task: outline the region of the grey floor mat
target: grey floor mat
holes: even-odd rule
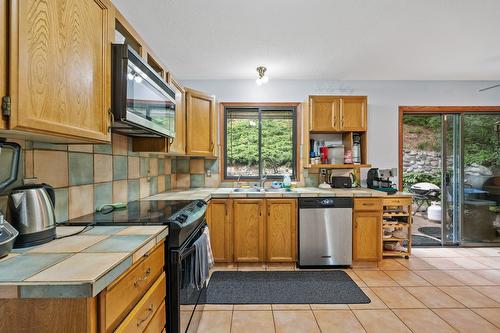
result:
[[[333,271],[305,271],[287,272],[279,271],[273,272],[269,271],[241,272],[214,272],[210,280],[208,287],[200,297],[199,303],[204,304],[355,304],[370,303],[370,300],[349,276],[344,271],[337,270]]]

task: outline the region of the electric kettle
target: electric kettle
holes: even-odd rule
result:
[[[56,237],[56,221],[54,208],[55,206],[55,193],[53,187],[47,184],[31,184],[14,188],[9,195],[6,215],[13,227],[20,232],[14,244],[15,248],[32,246],[42,244],[52,240]]]

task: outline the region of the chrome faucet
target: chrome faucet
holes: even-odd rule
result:
[[[265,183],[267,179],[267,176],[264,174],[262,174],[260,178],[260,188],[263,189],[265,188]]]
[[[235,188],[240,188],[240,181],[241,175],[242,174],[238,175],[237,182],[236,180]]]

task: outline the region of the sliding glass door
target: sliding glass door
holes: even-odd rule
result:
[[[402,181],[404,188],[414,193],[414,225],[412,238],[415,245],[461,245],[468,246],[479,245],[483,246],[500,244],[500,113],[462,112],[453,113],[433,112],[403,114],[402,163]]]
[[[492,114],[463,113],[462,118],[463,176],[463,210],[461,228],[461,245],[498,245],[500,241],[500,137],[500,113]]]
[[[441,166],[442,188],[441,195],[442,245],[456,245],[459,241],[459,233],[461,218],[461,147],[461,139],[460,141],[461,127],[460,114],[442,114],[442,139]]]

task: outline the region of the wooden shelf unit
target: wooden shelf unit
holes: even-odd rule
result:
[[[411,254],[411,248],[412,242],[411,238],[412,230],[412,197],[387,197],[382,200],[383,212],[382,216],[383,218],[381,226],[382,230],[382,253],[383,257],[401,257],[408,258]],[[383,238],[384,229],[394,228],[400,231],[406,231],[406,237],[403,239],[395,237],[387,238]],[[388,250],[384,248],[384,244],[388,242],[398,242],[408,250],[402,251]],[[391,223],[387,223],[389,218],[398,222],[397,224]]]
[[[367,168],[371,168],[371,164],[311,164],[304,166],[304,168],[321,169],[354,169]]]

